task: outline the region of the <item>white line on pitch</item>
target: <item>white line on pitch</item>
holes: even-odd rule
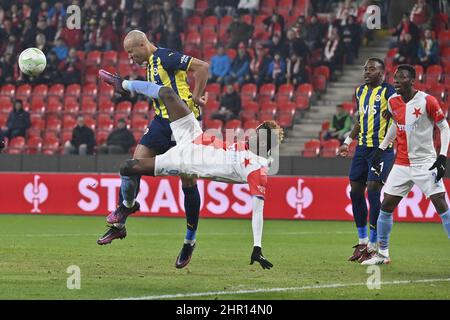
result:
[[[113,300],[152,300],[165,299],[186,298],[208,296],[235,295],[245,294],[264,293],[276,292],[299,291],[313,289],[318,289],[341,288],[356,286],[366,286],[366,283],[360,282],[362,283],[351,283],[345,284],[341,283],[324,285],[315,285],[298,287],[276,288],[268,288],[254,289],[230,291],[213,291],[207,292],[187,293],[146,296],[139,297],[119,298]],[[432,279],[410,280],[400,280],[381,282],[381,285],[396,285],[420,283],[446,282],[450,281],[450,278],[444,278],[442,279]]]
[[[4,237],[53,237],[90,236],[99,236],[101,232],[97,234],[88,234],[84,233],[78,234],[77,233],[59,234],[44,233],[42,234],[38,233],[34,234],[5,234],[1,236]],[[302,235],[339,234],[353,234],[353,231],[338,231],[334,232],[280,232],[276,233],[272,232],[266,232],[265,235]],[[135,236],[178,236],[181,234],[175,233],[130,233],[130,235]],[[239,233],[227,233],[200,233],[200,235],[209,236],[217,236],[240,235],[246,235],[250,234],[245,232]]]

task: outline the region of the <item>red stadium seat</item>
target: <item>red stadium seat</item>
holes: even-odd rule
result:
[[[35,154],[40,152],[41,150],[43,141],[42,138],[38,137],[30,137],[27,142],[27,154]]]
[[[432,95],[439,100],[439,99],[446,100],[446,90],[444,85],[439,83],[438,83],[428,86],[427,93],[431,94]],[[417,84],[415,87],[416,87],[417,90]]]
[[[87,53],[86,59],[85,61],[86,67],[91,66],[95,67],[99,66],[101,62],[102,52],[95,50]]]
[[[243,122],[244,122],[251,120],[255,120],[257,117],[258,112],[259,114],[259,105],[255,102],[247,102],[242,105],[241,118]]]
[[[76,116],[69,115],[65,115],[63,118],[63,128],[66,129],[72,129],[77,125],[77,121],[75,117]]]
[[[50,87],[48,92],[48,96],[58,96],[62,98],[64,96],[65,90],[64,85],[60,84],[55,84]]]
[[[203,48],[215,48],[218,42],[218,38],[216,32],[209,30],[203,30],[202,33],[202,42]]]
[[[98,74],[98,67],[90,66],[89,66],[85,68],[84,75],[84,83],[95,83],[97,82]],[[110,71],[109,69],[108,71]]]
[[[206,86],[205,90],[208,94],[208,100],[218,100],[220,99],[221,89],[220,85],[217,83],[211,83]]]
[[[241,18],[242,22],[244,22],[251,25],[253,24],[253,16],[249,14],[245,14],[247,15],[242,15]]]
[[[320,153],[321,158],[322,157],[329,158],[333,158],[337,156],[337,151],[341,144],[339,140],[335,139],[330,139],[332,140],[323,141],[322,144],[322,149]]]
[[[48,93],[48,86],[45,84],[41,84],[37,85],[33,88],[32,93],[33,96],[39,96],[46,97]]]
[[[416,80],[422,82],[424,78],[424,70],[423,66],[419,65],[414,65],[414,66],[416,73]]]
[[[243,104],[254,101],[256,97],[257,93],[257,87],[256,85],[251,83],[248,83],[243,85],[240,91],[241,100],[242,104]]]
[[[265,41],[269,40],[270,36],[270,34],[267,30],[265,26],[261,25],[256,25],[254,30],[253,35],[254,40],[261,41]]]
[[[261,103],[267,102],[271,101],[274,97],[276,88],[274,84],[270,83],[262,84],[259,90],[258,101]]]
[[[202,56],[204,61],[210,62],[212,57],[215,55],[216,55],[216,50],[215,48],[207,47],[203,49],[203,51]]]
[[[0,96],[0,114],[3,113],[9,113],[11,110],[12,112],[13,105],[10,97],[6,96]]]
[[[257,120],[247,120],[249,121],[244,122],[244,127],[243,125],[244,130],[255,129],[260,125],[260,122]]]
[[[62,126],[61,121],[59,118],[55,117],[48,117],[47,120],[46,126],[46,130],[58,132],[60,131]]]
[[[236,119],[232,119],[227,122],[225,126],[225,129],[238,129],[242,127],[242,125],[241,120]]]
[[[427,68],[426,72],[426,76],[425,83],[429,86],[435,85],[436,84],[440,82],[442,77],[442,67],[439,65],[431,65]]]
[[[6,153],[11,154],[18,154],[22,153],[25,149],[25,138],[23,137],[18,136],[13,138],[9,142],[8,146],[6,150]]]
[[[149,103],[146,101],[139,101],[135,103],[133,107],[133,114],[143,114],[145,115],[149,113]]]
[[[106,83],[102,81],[99,85],[98,88],[99,88],[99,92],[100,96],[105,96],[109,98],[112,98],[114,94],[114,88]]]
[[[318,156],[320,152],[320,149],[321,145],[320,141],[316,139],[312,139],[312,140],[307,141],[304,145],[302,156],[305,157],[311,158],[312,157],[314,158]]]
[[[207,112],[213,112],[218,111],[218,110],[220,106],[219,102],[215,100],[211,99],[212,100],[208,100],[204,108],[204,111]]]
[[[17,87],[15,94],[15,98],[24,101],[28,101],[31,95],[32,89],[31,85],[27,84],[24,84]]]
[[[44,114],[46,110],[46,105],[44,100],[43,97],[37,96],[34,96],[30,105],[30,110],[28,110],[32,113],[39,114]]]
[[[316,67],[313,71],[313,76],[322,75],[324,76],[327,81],[329,80],[330,76],[330,69],[326,66],[322,66],[324,65]]]
[[[28,139],[35,137],[39,137],[39,139],[42,135],[42,131],[44,130],[38,128],[30,127],[27,131],[27,139]]]
[[[292,102],[285,102],[287,103],[279,104],[278,105],[278,110],[279,112],[288,113],[294,116],[296,112],[296,104]]]
[[[2,86],[0,92],[0,96],[7,96],[11,97],[15,96],[16,87],[15,86],[11,84],[7,84],[7,85]]]
[[[78,84],[72,84],[68,86],[67,85],[66,92],[66,96],[73,96],[78,98],[80,96],[81,92],[81,86]]]
[[[118,59],[118,55],[116,51],[107,51],[103,53],[101,64],[102,67],[109,66],[115,66],[117,63]]]
[[[216,28],[219,24],[219,22],[216,16],[212,15],[213,16],[208,16],[203,19],[202,27],[203,31],[207,30],[216,33]]]
[[[97,130],[96,135],[95,133],[96,143],[97,146],[101,146],[102,144],[106,143],[107,139],[109,135],[109,131],[105,130]]]
[[[50,155],[57,154],[57,153],[59,149],[59,140],[55,137],[48,137],[44,139],[44,140],[42,148],[42,153],[48,155]]]
[[[84,64],[86,59],[86,52],[81,50],[80,50],[76,52],[76,54],[81,63]]]
[[[343,102],[342,105],[344,110],[346,111],[352,116],[356,110],[354,109],[356,109],[356,105],[352,102]]]
[[[276,0],[263,0],[260,6],[260,12],[263,14],[271,15],[275,7],[276,9],[277,7],[277,5]]]
[[[330,121],[328,120],[324,120],[322,123],[322,128],[321,126],[322,131],[326,131],[329,130],[330,126]]]
[[[293,115],[290,111],[284,110],[279,112],[277,118],[277,122],[281,127],[286,128],[291,128],[293,125],[293,119],[294,119]]]
[[[127,114],[131,113],[132,106],[131,102],[127,101],[122,101],[116,105],[116,112],[123,113],[127,113]]]
[[[96,106],[95,102],[89,101],[84,102],[83,100],[81,107],[81,113],[85,116],[90,115],[94,115],[97,111],[97,104]]]
[[[288,96],[289,100],[292,99],[292,98],[294,94],[294,87],[290,84],[282,84],[278,89],[277,95],[284,95]]]
[[[96,120],[90,115],[84,115],[84,122],[86,126],[90,128],[95,132],[96,126]]]
[[[142,130],[143,131],[147,128],[149,121],[145,117],[138,115],[134,115],[131,121],[131,128],[136,129]]]
[[[259,115],[259,119],[261,122],[275,119],[275,116],[277,111],[277,107],[275,103],[271,102],[265,102],[261,107],[261,109]]]
[[[104,99],[106,100],[100,100],[99,102],[98,109],[99,113],[104,113],[110,115],[114,112],[114,104],[108,99]]]
[[[215,119],[214,120],[207,119],[204,123],[207,129],[215,129],[219,131],[222,131],[223,127],[223,125],[222,121]]]
[[[30,117],[31,124],[31,128],[33,128],[41,130],[45,129],[45,121],[41,115],[37,114],[31,114]]]
[[[83,96],[89,96],[96,97],[97,95],[97,86],[93,83],[88,83],[83,86],[83,90],[82,92]]]
[[[120,64],[118,68],[118,72],[120,76],[124,77],[128,76],[132,74],[132,70],[131,65],[127,64]]]
[[[118,55],[118,64],[121,65],[121,64],[126,65],[131,65],[129,55],[126,51],[120,51]]]
[[[63,146],[64,146],[66,142],[72,139],[72,137],[73,129],[67,128],[68,129],[63,129],[61,133],[60,141]]]
[[[201,13],[205,13],[203,12],[208,8],[208,4],[207,0],[197,0],[195,3],[195,7],[196,11],[197,11]]]
[[[138,129],[132,129],[131,131],[133,135],[136,142],[136,145],[140,141],[144,132],[142,130]]]
[[[184,45],[186,46],[191,45],[195,46],[199,46],[201,42],[201,36],[199,33],[195,32],[189,32],[186,37]]]
[[[187,29],[184,29],[188,32],[195,31],[193,32],[198,32],[200,29],[202,24],[202,20],[200,16],[194,15],[192,16],[191,16],[186,20],[186,24],[185,25]]]
[[[67,97],[64,102],[63,108],[63,112],[67,114],[77,114],[79,111],[80,108],[79,103],[71,99],[67,99]]]
[[[356,139],[352,141],[349,146],[348,151],[348,157],[353,157],[356,149],[357,143],[358,145],[358,140]]]
[[[231,48],[227,49],[226,53],[231,60],[234,60],[235,59],[237,55],[237,51],[235,49]]]
[[[7,122],[8,116],[8,114],[6,113],[0,113],[0,128],[4,127],[4,125],[5,127]]]
[[[306,110],[308,109],[310,104],[310,100],[309,100],[308,96],[302,95],[297,95],[295,99],[295,103],[297,111],[298,110]]]
[[[111,130],[113,127],[113,121],[111,118],[110,114],[99,114],[97,117],[97,126],[98,130]]]
[[[57,96],[49,96],[47,100],[47,113],[52,113],[59,114],[62,110],[62,104],[60,98]]]

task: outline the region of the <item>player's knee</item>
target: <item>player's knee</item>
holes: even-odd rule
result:
[[[120,175],[123,176],[129,176],[135,174],[133,168],[138,162],[138,160],[136,159],[128,159],[123,162],[120,167]]]

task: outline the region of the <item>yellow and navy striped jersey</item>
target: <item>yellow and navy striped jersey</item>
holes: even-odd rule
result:
[[[187,55],[184,55],[176,51],[160,47],[151,55],[148,61],[147,72],[147,81],[153,82],[159,85],[170,87],[179,95],[181,99],[185,101],[188,106],[193,112],[196,119],[200,114],[200,108],[194,103],[187,79],[187,71],[189,68],[193,58]],[[153,99],[153,105],[156,115],[168,119],[169,117],[166,107],[161,99]]]
[[[385,82],[380,85],[372,89],[366,84],[359,86],[356,90],[356,100],[360,127],[358,145],[369,147],[378,147],[381,142],[382,142],[391,123],[390,119],[385,119],[382,115],[387,109],[387,102],[390,96],[394,94],[395,90],[393,86]]]

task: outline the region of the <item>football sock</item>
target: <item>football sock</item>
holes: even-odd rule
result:
[[[440,215],[444,229],[445,230],[447,234],[449,239],[450,239],[450,209],[447,210],[447,211],[441,214]]]
[[[121,182],[120,193],[122,197],[122,202],[118,203],[122,203],[128,208],[130,208],[134,206],[138,188],[139,184],[140,177],[138,176],[121,176]],[[120,201],[120,197],[119,200]]]
[[[135,200],[139,192],[139,188],[141,183],[141,176],[119,176],[122,181],[120,185],[119,200],[119,205],[122,204],[126,207],[130,208],[134,206]]]
[[[383,253],[387,251],[389,243],[389,239],[393,224],[393,217],[392,213],[389,213],[382,210],[380,210],[380,213],[377,224],[378,236],[379,248],[380,248],[379,252],[384,255],[389,256]]]
[[[194,241],[196,237],[196,232],[198,224],[199,219],[200,205],[200,196],[197,185],[191,187],[183,187],[182,189],[185,195],[184,202],[187,224],[187,230],[185,239],[187,240]]]
[[[372,243],[376,243],[377,241],[377,223],[380,210],[381,203],[380,198],[380,192],[374,191],[370,191],[369,189],[368,194],[368,198],[370,206],[369,218],[370,224],[369,226],[370,230],[370,242]]]
[[[352,203],[352,209],[355,223],[358,231],[358,235],[360,240],[360,245],[362,240],[364,245],[367,243],[367,205],[365,199],[364,193],[350,191],[350,195]]]

